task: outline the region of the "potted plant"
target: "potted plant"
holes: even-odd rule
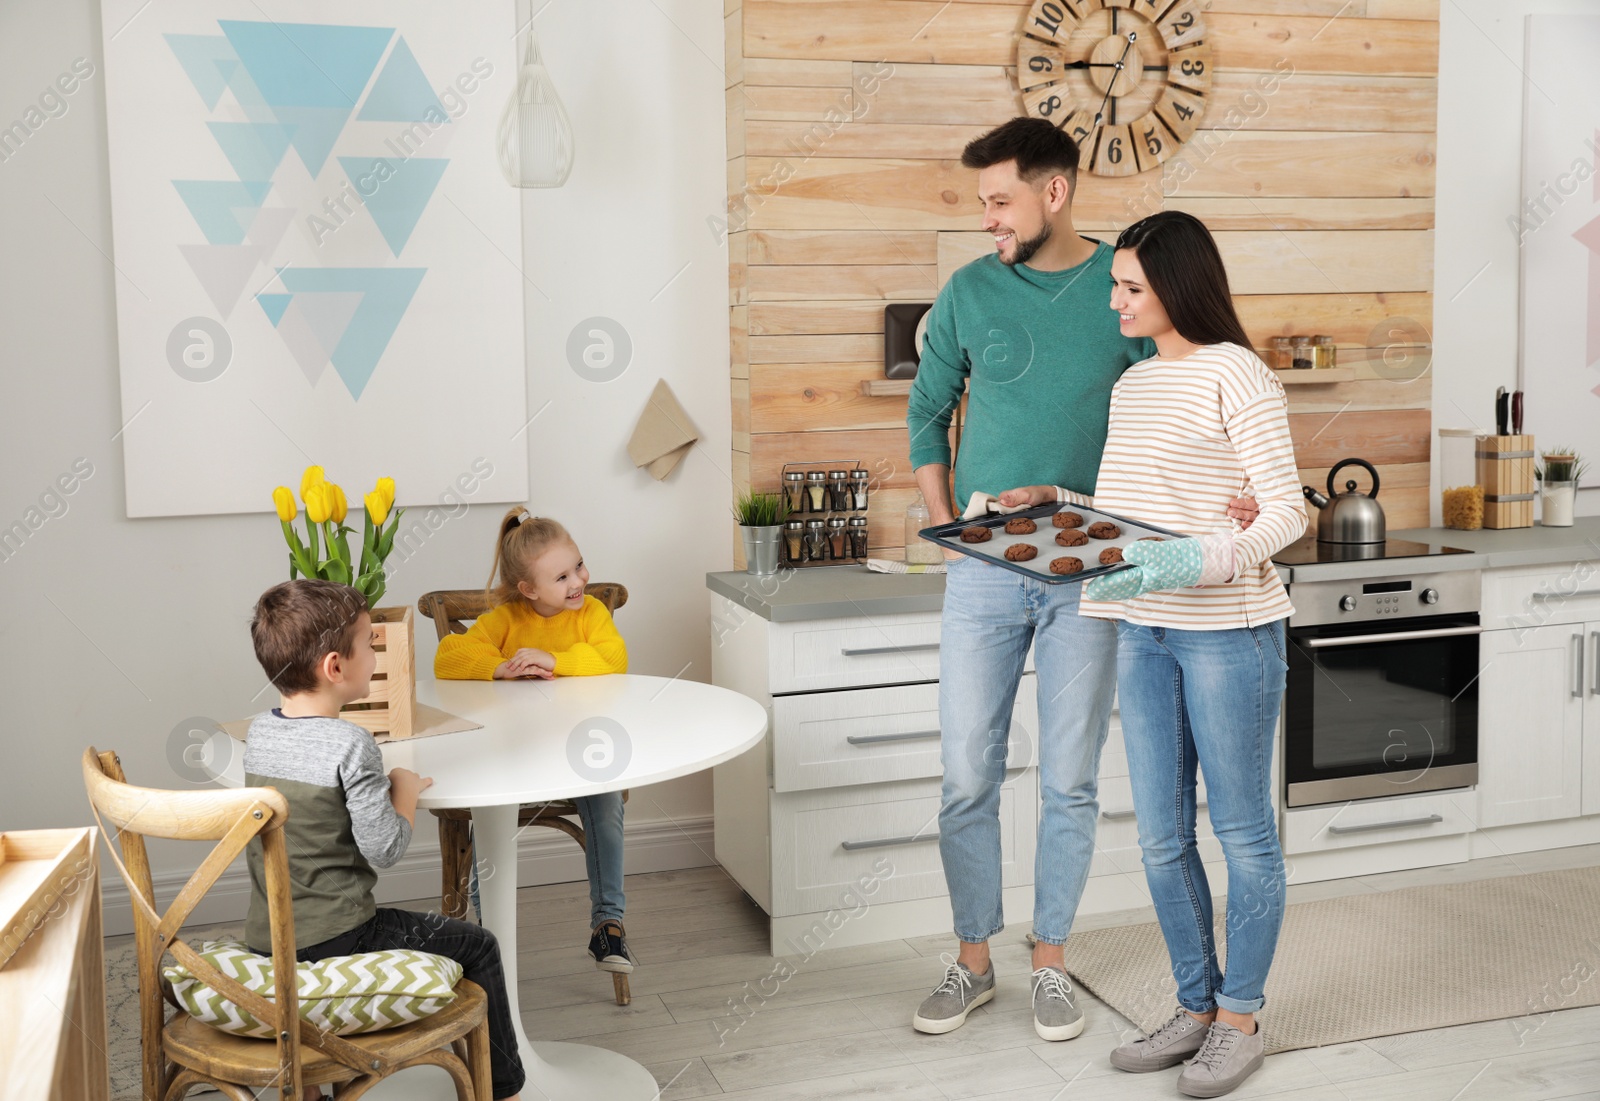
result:
[[[1573,449],[1563,447],[1542,454],[1542,465],[1536,467],[1535,474],[1540,483],[1541,511],[1542,526],[1572,526],[1576,487],[1588,465]]]
[[[413,732],[415,710],[414,629],[413,612],[409,606],[377,607],[386,590],[385,561],[391,552],[403,509],[394,509],[395,490],[392,478],[379,478],[373,490],[364,495],[364,527],[359,557],[352,557],[350,537],[355,531],[345,524],[349,507],[342,487],[326,480],[322,466],[309,466],[302,476],[300,497],[304,508],[305,538],[292,526],[299,514],[293,492],[284,485],[273,490],[272,498],[290,554],[289,576],[328,580],[350,585],[364,595],[372,622],[378,660],[370,695],[345,706],[342,716],[374,732],[394,738],[408,738]]]
[[[734,513],[741,530],[746,561],[746,572],[760,576],[769,576],[776,573],[780,556],[782,525],[789,513],[781,495],[776,493],[758,493],[747,490],[736,499]]]

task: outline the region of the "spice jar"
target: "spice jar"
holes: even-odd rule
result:
[[[827,552],[826,536],[824,530],[824,521],[820,519],[805,520],[805,561],[814,562],[826,560]]]
[[[849,511],[851,507],[851,494],[848,480],[850,472],[843,470],[835,470],[828,473],[828,490],[829,508],[833,511]]]
[[[868,519],[864,516],[857,516],[849,519],[848,526],[850,541],[850,554],[852,558],[864,560],[868,557]]]
[[[938,563],[943,561],[943,553],[938,545],[920,537],[921,530],[931,526],[931,514],[920,492],[917,498],[907,509],[905,515],[905,561],[909,563]]]
[[[1336,348],[1333,339],[1330,335],[1316,335],[1312,337],[1313,365],[1315,369],[1330,369],[1336,367]]]
[[[1439,433],[1439,483],[1441,490],[1442,523],[1445,527],[1460,530],[1479,530],[1483,527],[1484,491],[1478,480],[1476,455],[1478,431],[1472,428],[1440,428]]]
[[[1305,336],[1295,336],[1291,338],[1292,364],[1293,369],[1313,369],[1313,354],[1310,337]]]
[[[1277,336],[1272,338],[1272,360],[1271,367],[1275,370],[1289,370],[1293,368],[1293,355],[1291,338],[1286,336]]]
[[[829,547],[829,557],[833,560],[843,560],[849,557],[849,537],[846,524],[846,519],[842,517],[832,517],[827,522],[827,531]]]
[[[868,507],[869,481],[869,472],[863,469],[857,469],[850,472],[851,502],[851,509],[858,511],[865,511]]]
[[[788,520],[784,526],[786,560],[792,563],[804,562],[804,523],[799,520]]]
[[[824,472],[818,471],[806,473],[806,485],[808,506],[806,511],[817,513],[826,512],[828,507],[826,476]]]
[[[805,511],[805,476],[803,472],[794,471],[784,473],[783,478],[785,505],[788,512],[792,514],[799,514]]]

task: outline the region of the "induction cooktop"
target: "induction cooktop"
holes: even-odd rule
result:
[[[1296,566],[1355,561],[1397,559],[1471,553],[1466,549],[1435,544],[1392,539],[1382,543],[1364,544],[1344,544],[1319,542],[1314,535],[1305,537],[1274,555],[1272,560],[1279,565]]]

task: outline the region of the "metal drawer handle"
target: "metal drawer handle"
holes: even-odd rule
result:
[[[1312,649],[1437,638],[1481,634],[1484,628],[1479,625],[1426,630],[1388,632],[1384,633],[1330,638],[1308,639],[1305,644]]]
[[[1592,695],[1600,696],[1600,631],[1591,632],[1591,640],[1595,648],[1595,667],[1590,689]]]
[[[852,745],[865,745],[891,742],[937,738],[942,735],[939,729],[874,735],[848,736],[846,742]]]
[[[1541,592],[1532,594],[1530,599],[1535,602],[1562,601],[1569,599],[1592,597],[1600,597],[1600,589],[1588,589],[1586,590],[1576,590],[1570,593],[1557,593]]]
[[[1424,817],[1377,823],[1342,826],[1330,824],[1327,828],[1331,834],[1346,834],[1429,825],[1443,822],[1442,816],[1435,813]]]
[[[848,657],[904,653],[916,651],[937,651],[941,645],[937,642],[931,643],[909,644],[897,646],[891,646],[860,648],[840,648],[840,655]]]
[[[1111,821],[1123,820],[1135,818],[1137,813],[1133,810],[1120,811],[1110,811],[1102,810],[1101,818]],[[1196,803],[1196,811],[1207,809],[1208,801],[1203,800]]]
[[[1574,684],[1570,694],[1572,698],[1581,699],[1583,695],[1584,669],[1583,655],[1584,649],[1584,638],[1581,631],[1571,637],[1574,644]]]
[[[874,839],[862,841],[843,841],[840,846],[846,851],[854,851],[873,848],[932,842],[937,842],[940,835],[936,832],[932,834],[912,835],[908,836]]]

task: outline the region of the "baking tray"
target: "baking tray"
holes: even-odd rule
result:
[[[1121,547],[1151,535],[1171,539],[1184,538],[1183,534],[1100,510],[1069,504],[1051,503],[1016,512],[990,515],[972,520],[959,520],[921,530],[918,534],[924,539],[1030,578],[1048,583],[1079,583],[1131,568],[1130,564],[1120,563],[1104,566],[1098,563],[1098,555],[1109,546]],[[1051,521],[1055,513],[1063,510],[1075,512],[1084,517],[1082,530],[1099,520],[1110,521],[1123,530],[1118,538],[1107,540],[1091,538],[1086,546],[1064,547],[1055,544],[1056,529]],[[1075,575],[1058,575],[1050,573],[1049,564],[1053,558],[1069,555],[1083,559],[1086,568]],[[1011,562],[1004,557],[1007,548],[1018,543],[1029,543],[1038,548],[1038,555],[1028,562]],[[990,541],[976,544],[964,543],[959,538],[961,530],[974,525],[996,529]],[[1004,530],[1005,522],[1020,517],[1032,519],[1039,525],[1036,533],[1021,535],[1007,534]]]

